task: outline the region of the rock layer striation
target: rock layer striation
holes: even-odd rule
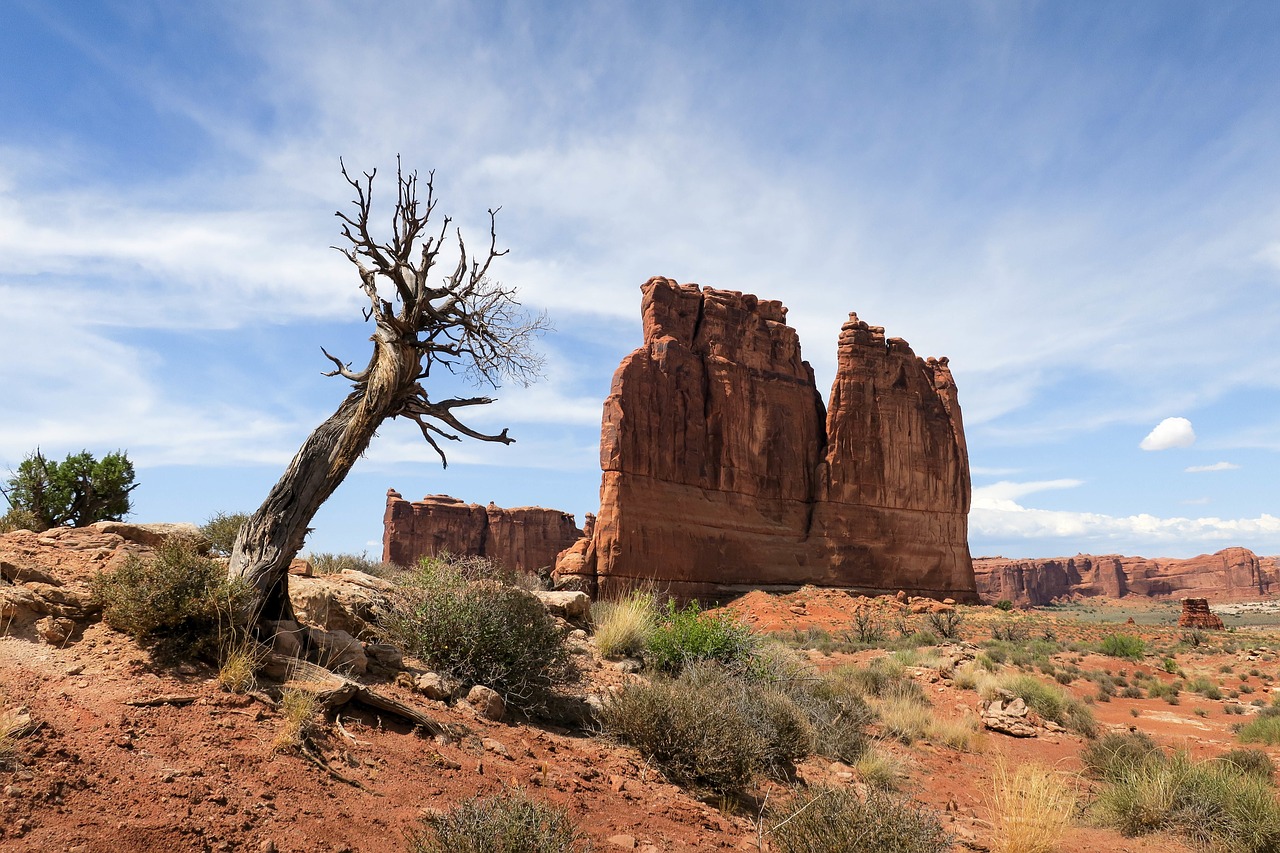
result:
[[[625,358],[617,370],[603,411],[601,504],[592,535],[561,556],[558,579],[609,595],[649,582],[681,596],[722,596],[754,588],[793,588],[806,584],[843,587],[874,594],[904,590],[913,594],[977,600],[966,536],[970,493],[967,453],[955,384],[945,359],[920,359],[905,342],[850,315],[840,333],[837,374],[827,410],[781,303],[656,277],[642,286],[643,345]]]
[[[418,502],[407,501],[393,489],[388,489],[384,519],[383,561],[412,566],[421,558],[447,552],[455,555],[487,557],[511,570],[534,573],[554,566],[557,554],[572,545],[584,532],[575,526],[573,515],[558,510],[536,507],[502,508],[490,503],[486,506],[470,504],[446,495],[431,495]]]
[[[1017,560],[997,557],[974,559],[974,568],[978,592],[985,601],[991,602],[1006,599],[1020,606],[1036,606],[1077,597],[1105,596],[1115,598],[1128,596],[1205,598],[1218,601],[1258,598],[1279,590],[1277,558],[1258,556],[1248,549],[1234,547],[1187,559],[1144,558],[1115,555],[1098,556],[1082,554],[1071,557]]]

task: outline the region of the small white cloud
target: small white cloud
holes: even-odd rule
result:
[[[1180,417],[1171,417],[1162,421],[1140,442],[1140,448],[1147,451],[1154,451],[1191,446],[1195,441],[1196,437],[1191,423],[1188,419]]]
[[[1038,492],[1049,490],[1074,488],[1082,485],[1084,481],[1073,479],[1057,479],[1042,481],[1020,482],[1002,481],[973,489],[972,498],[973,507],[997,507],[1011,503],[1024,496]]]
[[[1212,464],[1197,466],[1190,466],[1183,470],[1188,473],[1194,473],[1233,470],[1239,469],[1240,465],[1224,461]]]

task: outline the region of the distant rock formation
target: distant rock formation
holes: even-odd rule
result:
[[[986,602],[1006,599],[1020,606],[1036,606],[1077,597],[1104,596],[1118,598],[1130,595],[1154,597],[1190,596],[1216,600],[1236,600],[1262,597],[1279,590],[1277,557],[1259,557],[1247,548],[1231,547],[1212,554],[1185,559],[1152,559],[1114,555],[1097,556],[1082,554],[1072,557],[1018,560],[997,557],[974,559],[974,569],[978,592]]]
[[[1182,600],[1182,610],[1178,623],[1179,627],[1210,630],[1224,630],[1225,626],[1221,618],[1211,611],[1207,600],[1202,598],[1187,598]]]
[[[423,556],[433,556],[445,551],[458,556],[484,556],[512,570],[534,573],[554,566],[557,554],[574,543],[584,532],[575,526],[573,515],[557,510],[538,507],[500,508],[491,503],[486,506],[465,503],[448,495],[431,495],[418,502],[407,501],[393,489],[388,489],[384,519],[383,561],[412,566]]]
[[[642,286],[644,344],[625,358],[616,372],[603,415],[601,505],[592,536],[561,555],[557,578],[607,595],[650,582],[678,595],[719,597],[755,588],[790,589],[806,584],[849,588],[871,594],[896,592],[977,600],[966,536],[970,489],[967,454],[956,388],[945,359],[919,359],[905,342],[850,315],[840,334],[837,374],[827,412],[782,303],[655,277]]]

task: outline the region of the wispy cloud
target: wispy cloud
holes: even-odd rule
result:
[[[1230,470],[1238,470],[1240,465],[1229,462],[1223,461],[1218,463],[1196,466],[1189,466],[1183,470],[1188,473],[1212,472]]]

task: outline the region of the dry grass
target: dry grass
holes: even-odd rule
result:
[[[926,736],[932,741],[961,752],[981,752],[982,737],[980,720],[975,716],[968,714],[960,718],[944,719],[933,719]]]
[[[645,648],[656,624],[656,606],[653,594],[642,591],[635,591],[618,601],[599,601],[592,608],[592,616],[595,627],[594,633],[598,650],[603,657],[610,658],[639,655]]]
[[[265,660],[266,650],[258,646],[251,639],[246,638],[224,651],[217,676],[217,683],[230,693],[245,694],[256,687],[256,673]]]
[[[908,745],[927,737],[935,723],[933,709],[913,699],[895,696],[877,701],[875,704],[882,730],[888,735]]]
[[[273,742],[273,749],[277,751],[285,751],[299,747],[310,729],[314,718],[322,706],[318,696],[312,692],[296,688],[285,688],[281,694],[279,709],[284,718],[281,728]]]
[[[17,754],[17,745],[30,726],[31,718],[23,709],[18,708],[0,709],[0,767],[7,767],[12,764]]]
[[[854,767],[860,779],[871,788],[889,791],[896,790],[906,777],[906,771],[900,760],[880,747],[873,746],[866,749]]]
[[[967,662],[955,668],[954,677],[954,685],[960,689],[972,690],[978,693],[988,701],[996,696],[996,689],[998,685],[998,678],[989,670],[973,662]]]
[[[1077,800],[1076,790],[1063,775],[1039,765],[1023,764],[1011,771],[1003,762],[997,762],[994,768],[993,783],[990,799],[991,821],[995,831],[992,849],[998,853],[1050,853],[1056,851],[1075,811]]]

